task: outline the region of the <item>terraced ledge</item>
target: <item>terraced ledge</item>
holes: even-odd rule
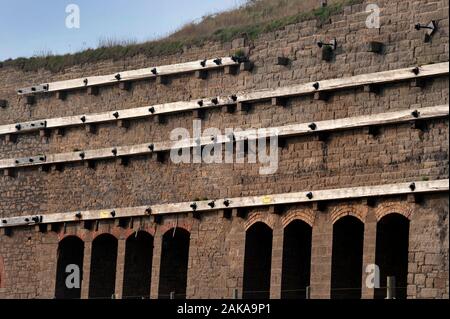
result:
[[[440,180],[390,184],[321,190],[306,190],[302,192],[297,192],[260,196],[218,199],[205,201],[173,203],[136,207],[114,208],[99,210],[80,211],[43,215],[33,215],[4,218],[0,220],[0,228],[6,229],[13,227],[68,222],[78,222],[94,220],[102,220],[146,216],[160,217],[164,215],[194,213],[198,219],[200,214],[215,211],[232,211],[231,217],[237,216],[239,209],[262,207],[275,207],[279,205],[284,205],[306,203],[312,203],[363,198],[374,198],[399,195],[414,195],[443,192],[449,192],[449,179]]]
[[[384,113],[355,117],[332,120],[287,125],[278,127],[264,128],[258,130],[252,129],[234,133],[233,136],[222,135],[216,136],[204,136],[200,138],[183,140],[184,141],[169,141],[127,146],[105,148],[101,149],[46,155],[39,155],[21,158],[0,160],[0,169],[18,169],[22,167],[50,165],[86,161],[101,160],[113,158],[129,157],[170,151],[172,149],[189,148],[214,144],[233,143],[234,141],[253,140],[263,136],[277,136],[281,139],[296,136],[326,132],[331,133],[335,131],[365,127],[378,126],[428,120],[438,118],[448,117],[449,113],[449,104],[438,106]]]
[[[162,116],[173,113],[203,110],[211,108],[223,107],[225,111],[230,111],[228,107],[237,105],[237,109],[242,110],[250,104],[259,101],[272,100],[273,106],[280,106],[287,97],[316,94],[319,99],[322,93],[330,94],[337,90],[362,87],[367,91],[374,90],[378,87],[391,83],[411,80],[416,84],[430,77],[449,75],[449,62],[435,64],[427,65],[420,67],[400,69],[360,75],[344,78],[326,80],[268,90],[264,90],[244,93],[237,93],[231,96],[217,97],[199,100],[174,102],[136,108],[97,113],[46,119],[34,121],[4,125],[0,126],[0,135],[13,134],[21,134],[44,129],[52,129],[103,123],[108,122],[128,120],[150,117]]]

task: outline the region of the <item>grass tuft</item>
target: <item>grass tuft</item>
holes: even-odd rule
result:
[[[330,0],[328,6],[317,8],[317,0],[250,0],[245,4],[238,8],[213,15],[206,16],[198,23],[190,23],[184,26],[177,31],[165,38],[149,42],[139,43],[135,40],[100,39],[97,49],[89,49],[72,54],[56,55],[46,51],[29,58],[10,59],[0,63],[1,66],[11,66],[24,71],[36,71],[42,68],[56,73],[73,66],[107,60],[118,60],[139,55],[150,57],[176,54],[182,52],[184,47],[200,46],[207,42],[216,41],[224,43],[240,37],[246,37],[250,40],[254,40],[265,33],[281,30],[289,25],[315,19],[321,24],[325,23],[334,15],[341,13],[345,6],[362,3],[364,0]]]

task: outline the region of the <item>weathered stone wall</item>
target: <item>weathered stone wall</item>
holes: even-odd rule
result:
[[[448,0],[424,1],[377,1],[381,9],[381,29],[366,29],[366,3],[345,8],[344,13],[333,17],[324,25],[309,21],[289,26],[284,30],[266,34],[252,42],[242,39],[224,44],[213,43],[200,48],[187,48],[181,55],[154,58],[136,57],[121,61],[109,61],[73,67],[59,74],[51,74],[47,71],[25,73],[11,68],[0,68],[0,98],[8,100],[8,107],[0,110],[0,124],[137,107],[152,104],[195,99],[320,80],[448,61]],[[157,204],[162,203],[266,194],[448,178],[448,119],[430,120],[426,131],[412,130],[409,124],[383,127],[378,137],[372,137],[361,129],[338,132],[331,135],[327,143],[310,136],[290,138],[287,147],[280,152],[278,173],[266,176],[259,175],[260,164],[187,164],[159,163],[145,156],[132,159],[126,168],[113,161],[100,161],[94,171],[79,164],[66,165],[62,172],[43,173],[34,168],[20,169],[14,178],[0,176],[0,217]],[[234,218],[228,221],[215,213],[208,214],[199,221],[186,216],[164,218],[162,227],[144,219],[140,223],[154,236],[153,265],[151,296],[157,297],[162,234],[173,225],[187,228],[190,232],[187,296],[191,298],[231,297],[234,288],[242,289],[245,230],[253,220],[264,219],[273,229],[273,246],[271,296],[279,298],[284,220],[290,216],[302,219],[310,208],[296,205],[282,216],[270,215],[265,212],[252,211],[246,219]],[[441,77],[428,81],[424,88],[410,87],[409,82],[385,85],[380,94],[366,93],[357,88],[335,92],[329,101],[317,101],[308,96],[291,98],[286,108],[276,108],[267,103],[255,103],[248,115],[226,114],[216,110],[208,110],[202,124],[203,128],[216,127],[223,131],[228,127],[255,128],[333,119],[438,105],[448,103],[448,78]],[[77,234],[85,240],[85,275],[89,273],[89,244],[98,233],[82,229],[76,224],[69,224],[58,232],[39,233],[32,229],[14,229],[11,237],[0,236],[0,261],[3,257],[4,272],[0,264],[0,297],[34,298],[54,296],[57,242],[69,233]],[[26,106],[14,90],[33,84],[116,72],[154,65],[163,65],[232,54],[242,48],[255,64],[253,71],[226,76],[221,70],[210,72],[207,80],[195,79],[192,74],[172,76],[169,85],[157,85],[153,79],[134,82],[130,91],[122,91],[116,86],[102,87],[98,96],[89,96],[83,90],[70,92],[65,101],[58,100],[53,94],[38,96],[36,105]],[[448,202],[443,195],[426,196],[424,203],[413,205],[410,228],[408,296],[412,298],[448,298]],[[156,124],[151,119],[133,120],[128,130],[112,124],[98,124],[96,134],[88,133],[81,127],[67,128],[64,136],[39,137],[39,133],[19,135],[15,144],[0,137],[0,159],[162,141],[167,141],[173,128],[182,127],[192,130],[192,113],[178,113],[167,117],[167,124]],[[311,283],[313,297],[329,297],[333,213],[345,204],[365,222],[364,265],[374,262],[377,210],[384,208],[381,200],[376,207],[368,209],[359,203],[332,203],[325,212],[313,213]],[[120,297],[123,278],[124,241],[133,230],[116,228],[112,222],[101,222],[99,232],[113,232],[119,239],[116,291]],[[336,37],[338,44],[335,61],[323,62],[315,42]],[[440,28],[429,43],[423,43],[424,32],[414,30],[414,23],[425,23],[437,19]],[[385,51],[382,55],[366,52],[366,41],[384,42]],[[385,213],[403,213],[412,205],[403,198],[393,198],[399,203]],[[279,55],[291,58],[290,66],[277,66],[274,62]],[[87,297],[88,279],[84,278],[82,296]],[[363,289],[363,297],[371,297],[371,292]]]

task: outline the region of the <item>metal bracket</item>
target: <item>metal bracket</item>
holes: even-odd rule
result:
[[[431,38],[433,34],[437,31],[437,22],[433,20],[431,22],[426,25],[422,25],[419,23],[415,25],[415,29],[417,30],[426,29],[425,39],[424,40],[426,43],[431,41]]]
[[[46,161],[46,157],[45,155],[41,155],[39,156],[27,157],[23,158],[19,158],[15,160],[15,166],[27,165],[32,164],[38,164],[45,163]]]

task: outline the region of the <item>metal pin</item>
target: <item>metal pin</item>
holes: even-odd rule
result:
[[[415,110],[411,113],[413,117],[418,118],[420,117],[420,112],[417,110]]]

